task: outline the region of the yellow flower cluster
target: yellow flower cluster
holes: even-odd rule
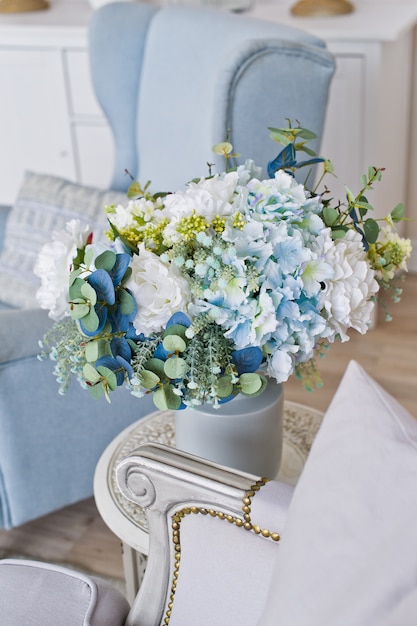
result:
[[[211,224],[215,232],[220,234],[224,231],[226,223],[226,218],[219,215],[216,215],[213,219]]]
[[[182,235],[183,239],[186,241],[190,241],[196,238],[197,233],[206,231],[208,229],[209,225],[204,217],[199,215],[193,210],[192,214],[181,219],[176,229],[178,233]]]
[[[234,228],[241,230],[243,230],[244,226],[245,226],[246,222],[240,212],[236,212],[233,217],[232,224]]]

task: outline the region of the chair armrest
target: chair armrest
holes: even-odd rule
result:
[[[39,341],[52,326],[53,322],[48,316],[46,311],[39,309],[5,309],[0,311],[0,363],[4,363],[34,356],[40,353]]]
[[[228,610],[238,615],[235,622],[245,626],[256,622],[265,598],[279,539],[293,491],[292,486],[276,481],[270,481],[216,464],[164,445],[150,443],[140,447],[116,466],[116,478],[120,491],[129,501],[146,509],[150,541],[148,560],[144,579],[132,612],[132,622],[148,626],[162,622],[164,612],[175,596],[173,624],[197,623],[195,616],[183,622],[186,598],[192,596],[192,603],[197,612],[208,612],[208,617],[197,622],[201,624],[221,623],[213,608],[213,596],[226,585],[237,585],[246,601],[244,618],[231,602],[225,610],[225,623],[230,623]],[[181,587],[176,584],[181,559]]]

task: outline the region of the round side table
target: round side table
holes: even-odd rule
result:
[[[115,478],[115,469],[118,463],[142,444],[150,442],[157,442],[175,447],[174,411],[156,411],[134,423],[119,434],[109,445],[101,456],[96,469],[94,481],[94,494],[97,507],[102,518],[113,533],[121,539],[127,598],[132,602],[139,588],[146,564],[146,558],[149,548],[149,540],[145,510],[124,499],[118,488]],[[321,412],[306,406],[291,402],[284,401],[284,435],[282,461],[277,479],[295,485],[302,470],[315,436],[320,426],[323,416]]]

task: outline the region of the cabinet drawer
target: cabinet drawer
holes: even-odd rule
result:
[[[93,116],[102,118],[103,114],[95,96],[90,76],[89,62],[87,50],[65,50],[64,55],[64,59],[68,81],[69,103],[71,116]]]

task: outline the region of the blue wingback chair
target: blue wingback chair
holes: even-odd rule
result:
[[[115,145],[114,177],[108,188],[125,191],[130,181],[125,169],[143,182],[151,180],[153,189],[174,190],[193,177],[208,174],[207,161],[213,161],[212,145],[225,139],[227,131],[237,152],[263,166],[277,153],[278,146],[269,139],[267,126],[286,126],[286,118],[297,119],[317,133],[316,149],[322,133],[329,87],[335,63],[321,41],[299,30],[213,9],[179,6],[160,8],[147,4],[119,2],[105,6],[94,14],[90,26],[91,73],[97,96],[113,130]],[[9,528],[92,495],[93,473],[98,458],[111,439],[128,424],[153,410],[151,399],[135,399],[122,390],[113,395],[112,405],[94,400],[75,381],[64,398],[58,395],[58,386],[52,374],[52,362],[38,362],[38,341],[52,324],[44,311],[2,307],[0,314],[0,526]],[[7,221],[0,220],[0,246],[7,228]]]

